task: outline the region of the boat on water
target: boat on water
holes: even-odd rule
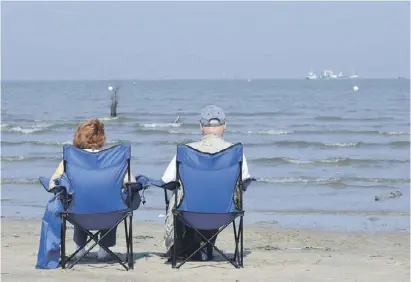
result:
[[[306,77],[307,80],[313,80],[317,79],[317,75],[311,70]]]
[[[316,76],[318,75],[312,70],[310,70],[310,71],[305,78],[305,79],[310,80],[314,80],[318,79],[325,80],[344,79],[354,79],[360,77],[354,71],[353,74],[349,76],[345,76],[342,72],[338,72],[338,74],[335,73],[331,70],[324,70],[320,76]]]

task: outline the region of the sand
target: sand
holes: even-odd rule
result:
[[[1,233],[1,281],[176,281],[348,281],[390,281],[397,282],[410,280],[409,261],[410,242],[408,233],[358,233],[330,232],[318,230],[293,230],[261,225],[245,225],[245,248],[244,269],[236,269],[228,263],[220,261],[219,256],[213,262],[188,262],[180,269],[173,269],[161,255],[164,251],[162,242],[163,232],[162,226],[147,222],[134,222],[134,231],[135,269],[127,272],[118,264],[98,261],[92,258],[70,270],[36,270],[35,266],[37,254],[41,220],[3,219]],[[231,228],[226,232],[222,233],[216,242],[222,250],[232,253],[233,249]],[[117,246],[112,249],[116,252],[125,252],[123,230],[119,228]],[[73,229],[69,229],[69,250],[74,250],[74,245],[71,239]]]

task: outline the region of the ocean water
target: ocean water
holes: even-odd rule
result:
[[[245,194],[246,223],[259,222],[287,227],[312,227],[329,229],[382,231],[387,230],[409,231],[410,187],[410,85],[408,80],[363,80],[319,81],[285,80],[223,81],[201,80],[171,81],[79,81],[51,82],[2,82],[1,119],[1,191],[2,215],[10,217],[41,217],[49,195],[38,184],[38,176],[51,176],[62,157],[62,144],[71,143],[76,126],[85,119],[97,117],[104,121],[107,137],[107,147],[122,142],[129,142],[132,146],[132,171],[159,179],[176,150],[176,144],[200,139],[199,116],[200,109],[209,104],[220,105],[227,113],[227,130],[225,137],[229,142],[243,142],[251,174],[258,179]],[[163,191],[151,188],[145,192],[147,203],[136,212],[136,217],[159,223],[163,222],[164,206]],[[118,118],[109,118],[110,95],[108,85],[119,85]],[[375,201],[374,196],[384,196],[400,190],[400,197]],[[359,85],[359,92],[352,91],[354,85]],[[179,116],[180,122],[172,123]]]

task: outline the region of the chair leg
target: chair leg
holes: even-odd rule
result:
[[[210,238],[205,237],[204,235],[188,221],[182,217],[178,216],[185,222],[185,224],[193,229],[201,238],[207,242],[206,244],[210,244],[223,258],[233,265],[237,269],[241,267],[240,262],[242,265],[243,261],[241,257],[238,263],[237,260],[234,260],[230,258],[225,254],[212,242],[214,238],[216,238],[218,234],[222,232],[231,222],[230,222],[223,226]],[[201,246],[195,250],[191,255],[186,258],[177,266],[173,266],[173,268],[179,268],[192,257],[192,256],[203,248],[203,246]],[[240,227],[238,232],[237,241],[238,243],[240,233],[242,236],[243,219],[241,216],[240,221]],[[239,255],[243,256],[243,238],[241,238],[241,250],[237,253],[239,253]],[[176,238],[175,236],[174,239]]]
[[[174,239],[172,254],[172,268],[176,268],[176,264],[177,246],[177,216],[175,215],[173,215],[173,225]]]
[[[87,250],[86,246],[82,247],[86,250],[85,251],[81,256],[68,266],[68,268],[71,268],[84,258],[94,247],[98,245],[105,250],[108,254],[114,258],[127,270],[129,270],[129,268],[121,258],[119,257],[112,251],[102,243],[102,241],[106,235],[110,232],[124,220],[127,216],[128,215],[125,215],[111,228],[104,234],[101,235],[100,240],[98,237],[101,232],[102,231],[99,231],[94,234],[88,230],[83,228],[78,222],[71,218],[66,214],[67,219],[74,225],[80,228],[85,232],[86,232],[91,239],[86,242],[88,243],[92,240],[94,240],[94,244],[89,248]],[[132,238],[131,228],[130,229],[130,234],[129,232],[128,238]],[[65,227],[65,223],[61,225]],[[71,257],[72,257],[76,254],[74,253]],[[132,261],[130,258],[129,256],[129,260]],[[132,248],[131,251],[132,253]],[[130,226],[131,227],[131,223]]]
[[[124,220],[125,231],[126,247],[127,251],[126,260],[126,262],[130,261],[127,259],[129,259],[128,255],[130,250],[129,247],[128,229],[127,226],[127,216]]]
[[[239,230],[241,238],[240,245],[240,263],[239,263],[242,268],[243,266],[243,256],[244,258],[243,249],[243,216],[241,216],[240,219],[240,230]]]
[[[62,221],[61,230],[61,254],[60,252],[61,264],[62,268],[65,269],[66,265],[66,259],[65,248],[66,230],[66,216],[67,215],[63,214],[61,216]]]
[[[235,243],[235,250],[233,258],[233,260],[239,262],[237,259],[238,259],[238,253],[239,255],[238,246],[238,238],[239,234],[237,235],[236,225],[235,223],[235,219],[233,222],[233,228]]]
[[[131,214],[129,216],[129,227],[128,244],[128,265],[130,269],[134,269],[134,260],[133,245],[132,228],[132,218],[133,216],[132,211]]]

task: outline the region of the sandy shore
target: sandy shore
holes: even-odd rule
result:
[[[180,269],[172,269],[161,256],[163,249],[162,244],[163,230],[161,225],[156,225],[149,222],[134,222],[134,231],[135,269],[127,272],[118,264],[103,263],[90,259],[71,270],[38,270],[34,269],[37,254],[41,220],[2,219],[1,238],[1,281],[175,281],[374,281],[410,281],[409,254],[410,247],[409,234],[405,233],[341,233],[312,230],[288,230],[267,226],[254,225],[245,227],[245,255],[243,269],[235,269],[228,263],[219,261],[207,262],[189,262]],[[222,250],[232,254],[231,228],[222,234],[217,241]],[[124,252],[124,238],[121,227],[118,232],[119,237],[114,252]],[[69,240],[69,250],[74,250],[73,240]],[[72,237],[72,229],[68,235]]]

